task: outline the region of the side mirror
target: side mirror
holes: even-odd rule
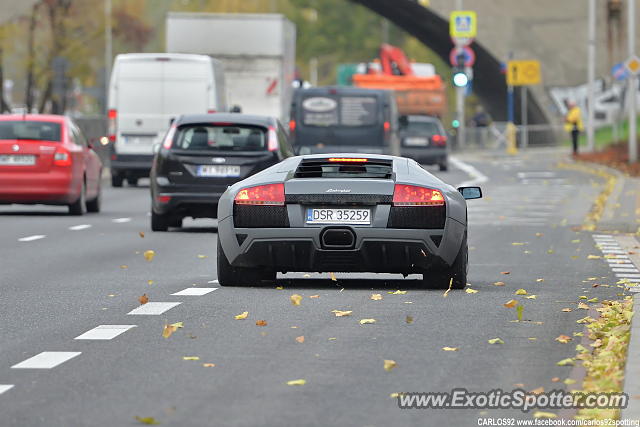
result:
[[[480,187],[459,187],[457,190],[460,192],[464,199],[468,200],[473,199],[477,199],[482,198],[482,191]]]

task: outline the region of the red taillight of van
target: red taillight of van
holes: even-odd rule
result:
[[[108,112],[108,138],[110,142],[115,142],[116,138],[117,124],[116,119],[117,121],[117,110],[115,109],[109,109]]]
[[[54,165],[56,166],[60,166],[64,167],[71,166],[72,162],[70,152],[63,148],[58,147],[54,155]]]

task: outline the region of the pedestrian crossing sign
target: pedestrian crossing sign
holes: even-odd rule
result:
[[[450,35],[454,38],[472,38],[476,36],[477,30],[477,17],[475,11],[452,11],[450,17]]]

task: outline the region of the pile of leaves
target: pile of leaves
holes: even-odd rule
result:
[[[602,164],[619,170],[627,174],[634,176],[640,176],[640,162],[629,164],[628,149],[628,144],[625,142],[620,142],[609,145],[600,151],[589,153],[583,153],[578,155],[576,159],[590,162]]]
[[[625,300],[617,301],[602,301],[602,307],[595,309],[600,313],[600,317],[588,325],[589,337],[593,342],[589,345],[594,349],[590,351],[580,344],[575,348],[578,352],[576,358],[581,359],[587,372],[583,384],[583,392],[601,393],[606,392],[623,392],[623,387],[626,357],[630,334],[631,321],[633,314],[633,300],[628,296]],[[617,419],[619,415],[619,409],[580,409],[576,418],[582,419]]]

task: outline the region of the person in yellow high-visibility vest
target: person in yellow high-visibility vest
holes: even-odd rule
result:
[[[572,140],[573,154],[576,155],[578,154],[578,139],[580,132],[584,131],[584,127],[582,119],[582,114],[581,109],[577,106],[575,102],[569,101],[566,103],[567,107],[567,113],[565,117],[565,121],[564,125],[565,131],[570,133]]]

